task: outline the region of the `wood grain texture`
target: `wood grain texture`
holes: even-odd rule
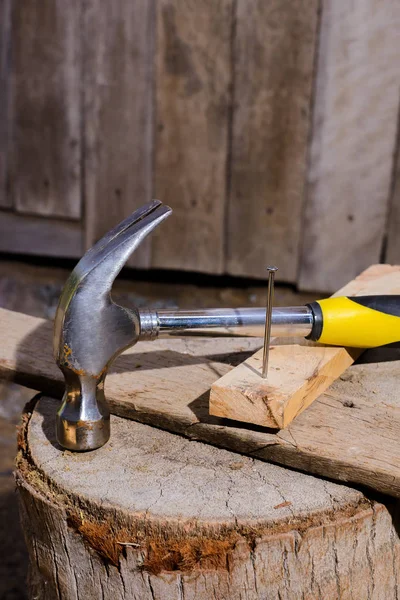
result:
[[[238,0],[234,48],[234,101],[232,147],[230,166],[231,179],[228,212],[227,262],[226,269],[231,274],[265,278],[265,264],[278,264],[278,280],[296,282],[303,202],[308,139],[311,121],[310,117],[313,70],[317,34],[318,0],[302,0],[294,3],[290,1]]]
[[[228,134],[230,107],[232,10],[234,0],[190,0],[183,2],[160,0],[157,5],[156,103],[157,126],[155,136],[155,195],[174,209],[174,215],[154,236],[152,266],[157,267],[219,273],[223,272],[226,187],[226,166],[228,151]]]
[[[398,393],[399,381],[400,354],[398,349],[382,348],[365,352],[363,356],[364,364],[354,365],[284,430],[274,433],[267,429],[247,426],[209,415],[209,391],[212,384],[261,346],[263,340],[233,338],[201,339],[188,337],[139,343],[116,360],[106,382],[106,393],[112,413],[218,446],[334,479],[360,484],[400,498],[400,398]],[[0,313],[0,336],[3,341],[0,350],[0,376],[60,398],[63,391],[63,378],[52,357],[52,323],[2,309]],[[376,265],[355,281],[354,293],[362,295],[368,287],[368,278],[375,279],[380,270],[382,282],[389,281],[394,273],[399,273],[399,267]]]
[[[344,348],[291,345],[271,346],[269,367],[267,379],[263,380],[261,376],[263,357],[262,349],[212,384],[210,398],[210,414],[217,416],[282,430],[332,384],[354,361],[362,350],[348,350]]]
[[[81,223],[59,219],[46,219],[39,217],[24,215],[16,213],[0,211],[0,252],[44,256],[52,256],[70,258],[80,258],[83,251],[83,235]]]
[[[141,600],[205,600],[214,599],[247,600],[306,597],[351,600],[355,590],[359,598],[394,600],[399,591],[400,541],[392,515],[398,508],[398,502],[384,505],[368,499],[359,491],[181,438],[162,431],[115,417],[112,421],[114,435],[112,443],[90,454],[62,452],[56,445],[54,399],[42,398],[30,418],[27,414],[20,441],[17,477],[22,521],[31,560],[29,582],[31,598],[74,600],[78,598],[137,598]]]
[[[385,257],[384,256],[385,262],[395,264],[400,263],[400,112],[399,114],[397,144],[395,155],[395,160],[392,187],[392,196],[390,199],[390,205],[387,226],[387,243]]]
[[[13,161],[13,171],[12,192],[15,206],[20,212],[80,219],[81,214],[81,104],[80,100],[81,72],[81,29],[80,24],[81,0],[17,0],[12,3],[13,77],[14,120]]]
[[[85,199],[86,247],[88,248],[111,228],[152,198],[152,172],[153,72],[154,0],[116,1],[111,3],[103,0],[87,0],[84,4],[84,101],[85,177],[84,193]],[[140,267],[148,267],[150,263],[150,241],[145,241],[128,264]]]
[[[362,349],[318,345],[304,340],[299,344],[287,344],[271,347],[268,376],[264,381],[261,376],[263,356],[262,349],[212,385],[210,397],[210,414],[217,416],[274,428],[284,428],[299,414],[304,410],[321,394],[361,355]],[[337,296],[349,296],[381,294],[396,294],[400,289],[400,268],[391,267],[387,270],[379,267],[372,267],[334,294]]]
[[[10,207],[12,204],[12,199],[9,193],[9,158],[11,109],[10,88],[11,71],[10,58],[11,34],[11,0],[0,0],[0,207]]]
[[[301,289],[331,291],[338,288],[372,262],[379,260],[382,247],[390,186],[399,102],[400,63],[398,57],[400,50],[400,4],[395,0],[368,0],[364,2],[323,2],[322,17],[310,162],[301,259],[299,265],[299,284]]]

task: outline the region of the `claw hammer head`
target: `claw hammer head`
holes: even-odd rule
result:
[[[60,445],[70,450],[80,451],[96,449],[106,443],[110,435],[110,415],[104,392],[104,384],[108,368],[113,359],[125,349],[135,344],[140,335],[139,311],[126,309],[114,303],[110,295],[113,282],[129,257],[147,235],[173,211],[158,201],[153,201],[136,211],[96,243],[81,259],[71,274],[62,292],[55,318],[54,339],[54,351],[55,359],[65,378],[65,391],[62,404],[57,416],[57,439]]]

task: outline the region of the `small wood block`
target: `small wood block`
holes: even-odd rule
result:
[[[272,346],[270,350],[270,360],[268,378],[264,380],[261,376],[263,350],[259,351],[214,383],[211,388],[210,401],[210,415],[217,416],[277,429],[284,428],[330,386],[360,355],[363,350],[320,345],[304,342],[304,344]],[[372,267],[340,290],[334,295],[348,295],[395,294],[399,292],[400,282],[399,272],[387,265],[387,269]]]
[[[306,408],[344,372],[362,351],[358,349],[349,349],[319,346],[288,345],[274,346],[270,347],[270,364],[267,379],[262,379],[261,375],[263,355],[262,349],[213,384],[211,389],[210,412],[213,415],[279,429],[286,427],[296,416]]]

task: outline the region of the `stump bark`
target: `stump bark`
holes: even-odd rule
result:
[[[61,450],[54,439],[56,400],[44,397],[27,409],[20,435],[16,477],[19,492],[21,517],[30,556],[29,591],[31,599],[55,600],[97,599],[167,600],[350,599],[396,599],[400,593],[400,542],[394,514],[398,508],[398,501],[391,499],[388,505],[369,499],[357,490],[193,441],[138,423],[112,417],[112,441],[94,453],[76,454]]]

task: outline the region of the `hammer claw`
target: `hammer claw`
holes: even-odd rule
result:
[[[91,271],[98,268],[99,264],[109,256],[114,253],[119,246],[128,241],[129,245],[128,251],[125,259],[122,263],[121,268],[130,255],[147,235],[153,229],[165,218],[171,214],[172,209],[167,206],[162,204],[159,200],[153,200],[135,211],[115,227],[108,232],[89,249],[79,262],[76,268],[79,272],[80,277],[83,278]]]

